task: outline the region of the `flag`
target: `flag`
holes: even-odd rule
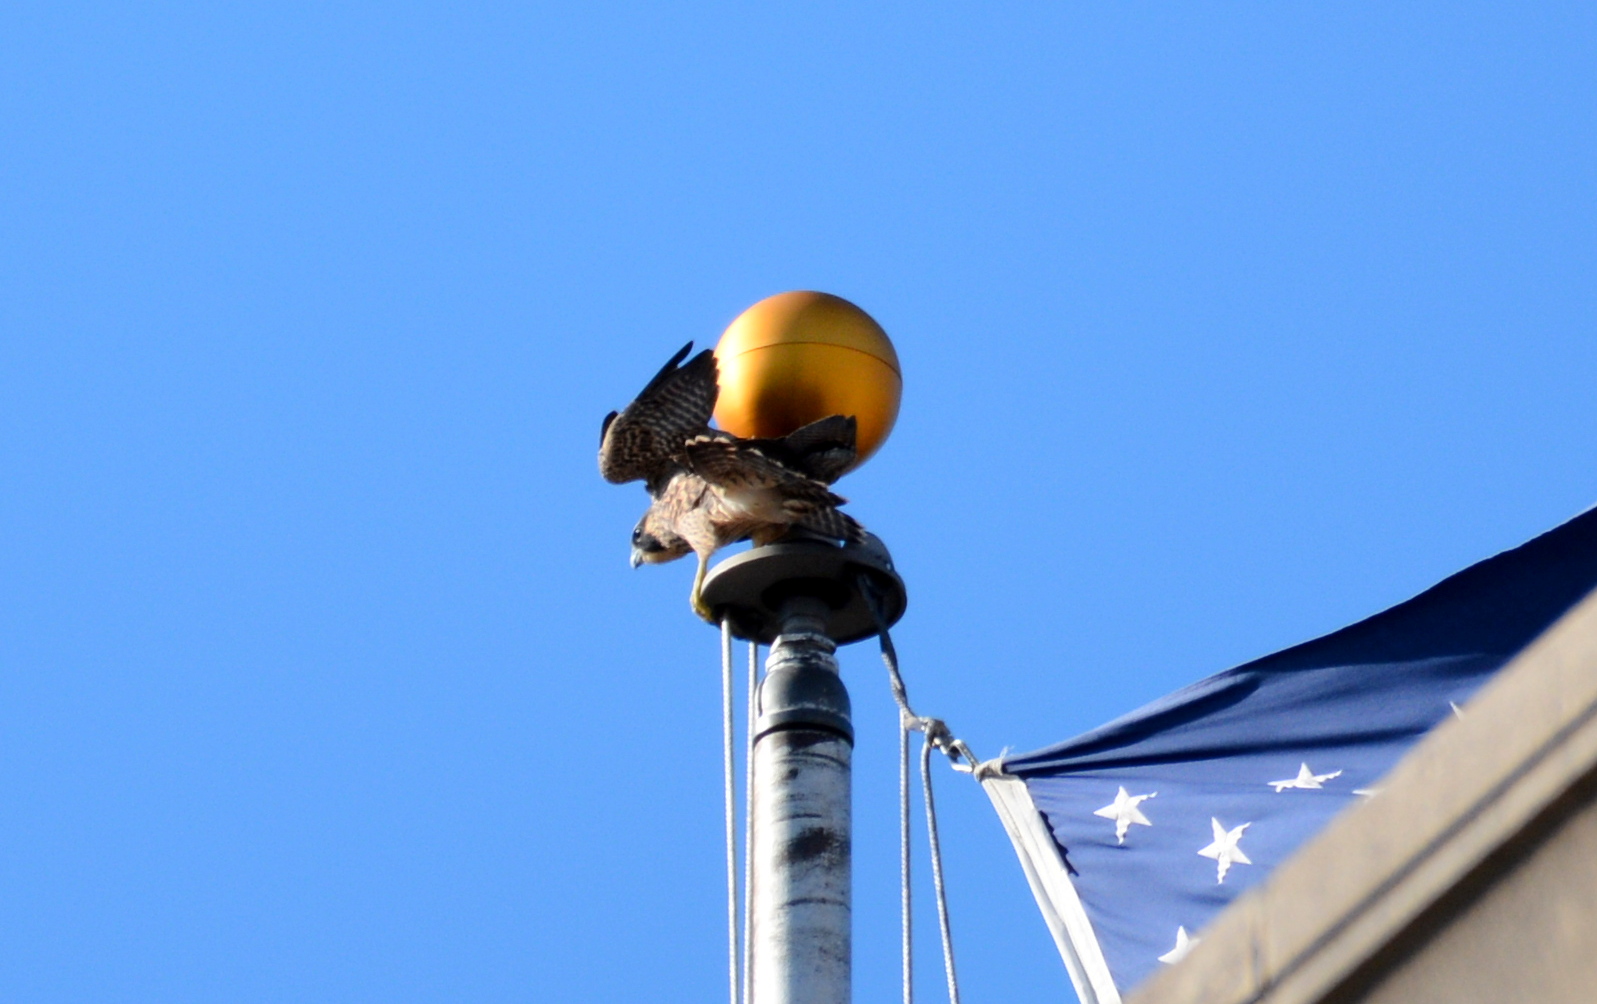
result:
[[[1432,728],[1452,715],[1468,715],[1468,700],[1487,680],[1597,586],[1597,510],[1591,510],[1526,544],[1473,566],[1400,605],[1334,633],[1209,677],[1082,736],[1026,755],[1005,757],[982,781],[1006,826],[1083,1004],[1111,1004],[1161,966],[1178,961],[1218,912],[1264,878],[1341,810],[1379,794],[1383,775]]]

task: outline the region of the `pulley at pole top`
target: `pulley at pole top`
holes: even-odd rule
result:
[[[716,347],[720,392],[714,418],[722,429],[744,438],[777,438],[829,415],[854,416],[858,422],[855,468],[877,451],[891,432],[899,411],[903,377],[897,354],[884,329],[862,309],[839,297],[822,292],[795,291],[773,295],[749,307],[728,326]]]

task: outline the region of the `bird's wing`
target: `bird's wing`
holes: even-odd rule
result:
[[[857,421],[853,416],[833,415],[808,424],[779,439],[757,439],[747,441],[757,449],[788,467],[825,484],[834,483],[858,458],[856,447]]]
[[[823,484],[774,460],[747,441],[730,438],[700,436],[687,443],[685,452],[688,468],[710,484],[723,489],[777,489],[784,498],[828,506],[843,505],[847,500],[834,494]]]
[[[800,526],[828,537],[859,544],[865,539],[864,527],[837,508],[848,501],[832,492],[826,485],[789,468],[767,456],[748,441],[703,435],[691,441],[686,446],[686,460],[691,471],[715,488],[732,491],[758,489],[774,490],[779,493],[793,525]]]
[[[602,427],[599,465],[602,476],[613,484],[642,479],[649,482],[652,490],[663,483],[663,477],[679,464],[686,441],[707,429],[718,394],[716,362],[712,350],[704,350],[684,365],[678,366],[692,348],[691,342],[675,354],[626,409],[607,416]]]

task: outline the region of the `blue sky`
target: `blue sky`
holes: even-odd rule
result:
[[[897,636],[913,698],[987,755],[1059,741],[1196,678],[1368,615],[1597,502],[1594,315],[1597,14],[1579,4],[899,5],[19,4],[0,12],[0,830],[0,998],[30,1002],[708,1000],[723,992],[716,636],[688,613],[689,564],[629,571],[626,538],[645,496],[601,482],[593,465],[599,423],[689,337],[708,345],[743,307],[777,290],[816,287],[854,299],[885,324],[904,362],[904,412],[887,448],[840,486],[854,513],[892,545],[912,598]],[[954,918],[968,1000],[1058,1000],[1069,986],[997,822],[968,779],[940,777]],[[858,718],[856,996],[888,1000],[896,988],[893,709],[871,650],[843,653]],[[937,989],[930,924],[922,941],[927,993]]]

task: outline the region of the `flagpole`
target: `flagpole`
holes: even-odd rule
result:
[[[756,729],[753,808],[752,969],[753,1004],[843,1004],[851,997],[851,759],[853,740],[849,697],[838,672],[834,643],[824,634],[826,605],[814,597],[796,596],[782,605],[781,628],[767,662]]]
[[[851,767],[853,731],[850,702],[835,656],[837,645],[873,636],[876,627],[858,583],[864,574],[888,597],[889,624],[903,614],[906,594],[885,550],[874,538],[867,545],[840,548],[833,544],[803,542],[768,545],[735,555],[712,570],[703,587],[703,599],[743,637],[772,645],[759,691],[752,770],[750,865],[750,1004],[847,1004],[851,999],[852,870]]]

